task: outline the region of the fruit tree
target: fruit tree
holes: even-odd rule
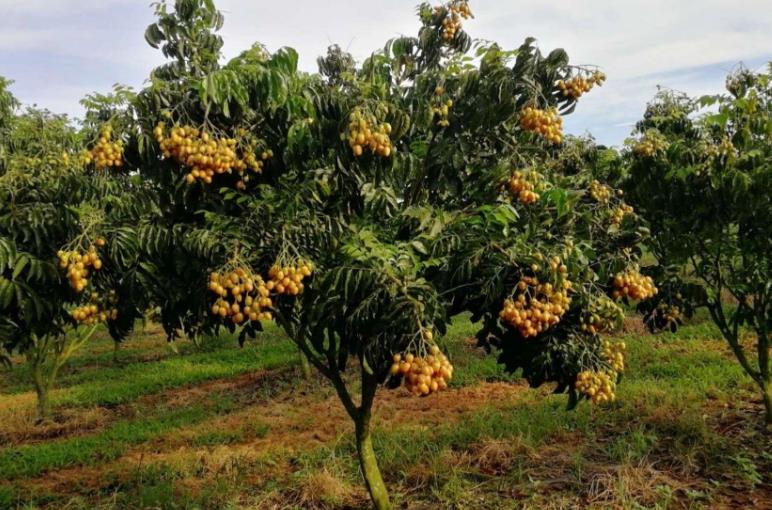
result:
[[[135,192],[126,180],[106,175],[105,165],[123,162],[119,151],[107,141],[110,123],[102,128],[100,142],[84,149],[84,134],[75,130],[66,117],[35,109],[17,113],[15,101],[0,98],[0,127],[4,132],[0,149],[0,313],[0,346],[7,353],[23,353],[29,362],[38,399],[38,416],[42,419],[49,415],[48,395],[60,369],[73,353],[87,341],[100,323],[107,323],[114,338],[123,338],[131,328],[134,318],[132,271],[137,262],[134,236],[131,225],[139,215]]]
[[[587,166],[563,156],[562,116],[572,112],[579,97],[606,79],[600,70],[571,66],[563,49],[543,55],[530,38],[514,51],[471,40],[463,26],[473,15],[467,2],[455,0],[441,6],[420,5],[418,37],[396,37],[360,64],[335,45],[320,59],[317,75],[298,72],[296,52],[286,48],[270,53],[257,44],[223,65],[220,61],[222,15],[206,0],[180,0],[156,5],[157,22],[147,28],[146,39],[170,60],[152,73],[149,86],[139,92],[132,106],[137,123],[127,161],[157,193],[156,208],[141,221],[138,238],[144,254],[143,274],[162,309],[163,324],[171,336],[180,328],[192,335],[227,328],[246,340],[266,321],[275,320],[321,374],[331,382],[355,426],[355,439],[364,479],[376,509],[391,507],[371,440],[372,405],[379,387],[403,387],[418,397],[446,389],[453,376],[452,361],[442,352],[441,338],[451,317],[466,311],[481,321],[480,342],[500,352],[500,359],[511,371],[522,367],[531,384],[553,383],[575,404],[584,397],[596,403],[610,402],[624,365],[624,345],[605,341],[598,335],[621,323],[620,301],[645,299],[658,292],[650,279],[639,274],[637,245],[646,233],[618,192],[590,179]]]
[[[772,176],[770,136],[772,132],[772,86],[769,69],[759,74],[741,68],[726,79],[726,94],[693,99],[671,91],[663,91],[649,104],[643,119],[638,124],[627,155],[629,166],[625,186],[632,202],[652,226],[651,251],[658,261],[657,276],[664,283],[662,295],[645,306],[652,327],[673,327],[696,307],[705,307],[744,369],[760,388],[764,402],[766,423],[772,423],[772,383],[769,360],[772,325]],[[744,329],[750,330],[755,338],[750,342],[744,341]],[[701,109],[709,106],[714,108],[698,117]]]

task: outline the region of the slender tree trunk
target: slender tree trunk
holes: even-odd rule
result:
[[[766,325],[767,318],[763,311],[767,309],[765,304],[759,301],[761,312],[757,321],[760,326],[756,329],[759,372],[759,379],[765,410],[765,423],[767,428],[772,429],[772,373],[770,373],[770,340],[772,340],[768,332]]]
[[[363,401],[363,405],[360,409],[360,415],[355,419],[356,435],[356,441],[359,460],[366,486],[371,497],[375,510],[390,510],[392,507],[389,499],[388,492],[379,469],[373,447],[370,432],[371,402],[365,407]]]
[[[48,391],[50,386],[48,378],[46,377],[44,365],[48,357],[49,337],[39,338],[35,337],[32,345],[30,349],[27,353],[27,358],[32,370],[33,383],[37,398],[37,423],[45,421],[48,417],[49,413],[49,404]]]
[[[361,383],[361,402],[359,406],[355,404],[339,372],[335,352],[327,351],[327,366],[315,359],[302,337],[296,343],[307,361],[313,364],[317,370],[331,381],[347,413],[355,423],[355,437],[359,461],[365,483],[375,510],[392,510],[387,489],[378,466],[371,438],[370,427],[373,401],[378,387],[378,380],[366,366],[366,362],[362,362]],[[286,331],[294,333],[292,329],[285,327]]]
[[[33,371],[33,377],[37,398],[38,422],[45,421],[49,416],[50,411],[49,396],[50,390],[54,385],[61,367],[67,362],[74,352],[85,344],[91,337],[99,326],[95,325],[79,338],[73,340],[68,345],[66,336],[61,336],[54,339],[47,337],[36,339],[31,350],[27,355]]]
[[[309,380],[311,377],[311,369],[309,361],[304,353],[298,348],[298,352],[303,376],[305,380]]]
[[[118,364],[120,363],[119,356],[120,346],[120,342],[114,340],[113,361],[113,363],[117,365]]]
[[[765,385],[762,386],[764,406],[765,406],[765,422],[768,427],[772,427],[772,381],[767,381]]]
[[[37,414],[38,422],[44,422],[49,416],[50,407],[49,404],[49,387],[42,373],[42,368],[38,363],[33,367],[34,375],[34,384],[37,397]]]

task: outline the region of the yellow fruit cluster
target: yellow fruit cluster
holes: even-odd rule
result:
[[[521,111],[520,122],[520,127],[525,130],[533,132],[541,136],[551,143],[557,144],[561,142],[562,138],[562,119],[556,108],[553,107],[545,110],[528,106]]]
[[[611,188],[603,184],[596,180],[593,180],[590,185],[589,189],[589,193],[592,198],[596,201],[602,203],[608,202],[611,196]]]
[[[122,140],[112,141],[113,128],[108,123],[101,128],[98,140],[95,146],[84,154],[82,159],[83,163],[88,164],[94,161],[96,168],[117,167],[122,167],[124,163],[123,159],[124,149]]]
[[[212,314],[223,319],[228,319],[236,324],[240,324],[246,321],[272,320],[272,312],[266,311],[272,307],[272,302],[269,296],[269,290],[260,276],[253,276],[246,268],[239,267],[230,271],[226,271],[222,273],[214,272],[210,274],[209,289],[219,297],[211,308]]]
[[[379,123],[375,115],[364,112],[361,108],[357,107],[352,112],[349,117],[348,142],[354,155],[358,157],[362,155],[365,148],[369,148],[373,154],[377,154],[383,157],[388,157],[392,152],[392,147],[389,135],[392,129],[390,124],[386,122]]]
[[[634,211],[633,207],[627,204],[622,204],[611,211],[611,220],[610,220],[613,225],[619,225],[623,220],[625,215],[633,213]]]
[[[659,133],[649,131],[641,139],[634,143],[633,148],[634,153],[640,156],[651,157],[667,149],[668,145],[667,141]]]
[[[712,141],[703,141],[699,143],[697,147],[703,151],[708,162],[718,158],[734,158],[736,155],[736,150],[730,138],[725,135],[718,144]]]
[[[597,371],[590,371],[586,370],[579,373],[575,385],[577,390],[587,395],[594,404],[600,404],[606,402],[612,402],[615,400],[616,376],[615,372]]]
[[[624,318],[624,311],[615,303],[606,297],[604,297],[593,301],[589,304],[587,312],[581,317],[581,330],[593,334],[614,329],[621,323]]]
[[[559,322],[569,307],[570,301],[568,293],[571,286],[569,281],[564,279],[561,285],[555,287],[549,283],[540,283],[537,278],[527,276],[522,278],[518,284],[518,296],[514,299],[506,299],[500,312],[500,318],[506,323],[518,329],[519,333],[525,338],[533,337]]]
[[[657,306],[657,310],[665,323],[668,324],[672,323],[676,323],[683,320],[684,316],[682,311],[680,307],[676,305],[672,305],[665,303],[661,303]]]
[[[97,252],[96,248],[105,246],[105,239],[99,238],[94,245],[90,246],[87,251],[83,252],[77,250],[67,251],[61,250],[57,252],[60,269],[67,269],[67,274],[70,285],[76,292],[80,293],[87,287],[88,283],[89,269],[96,271],[101,269],[103,264]]]
[[[399,354],[394,355],[390,371],[393,376],[403,376],[406,389],[416,396],[427,395],[445,389],[452,378],[453,366],[436,345],[431,345],[430,354],[424,357],[416,356],[410,353],[403,356]]]
[[[84,149],[78,153],[77,164],[82,167],[90,164],[93,160],[91,153],[92,152],[88,150]]]
[[[733,144],[729,137],[724,136],[721,141],[717,148],[718,152],[721,156],[725,156],[734,155],[736,151],[736,149]]]
[[[87,325],[93,325],[99,322],[105,322],[108,320],[116,320],[118,316],[118,311],[114,306],[117,301],[116,291],[112,290],[107,295],[106,299],[102,299],[98,293],[94,292],[90,295],[89,304],[82,305],[77,307],[70,312],[71,317],[78,322]]]
[[[526,205],[539,201],[540,195],[534,191],[536,182],[539,175],[531,171],[515,171],[510,178],[507,184],[509,192],[518,199],[519,202]]]
[[[250,177],[246,172],[250,170],[259,175],[262,171],[264,161],[273,156],[272,150],[266,150],[258,157],[255,152],[257,144],[256,140],[249,141],[239,154],[238,140],[234,138],[217,137],[195,127],[187,125],[181,126],[173,126],[168,133],[164,122],[159,122],[154,129],[154,135],[162,151],[164,158],[172,158],[179,163],[191,169],[186,176],[186,181],[190,184],[199,181],[210,185],[214,176],[235,171],[241,176],[242,188],[244,182],[248,182]]]
[[[612,342],[604,338],[602,345],[601,358],[611,366],[616,373],[620,373],[624,371],[625,367],[625,359],[624,355],[626,350],[626,346],[625,342]]]
[[[602,86],[602,85],[606,78],[605,74],[597,70],[596,72],[588,76],[575,76],[567,80],[559,80],[557,83],[558,87],[565,96],[577,99],[585,93],[590,91],[595,85]]]
[[[455,0],[448,3],[446,7],[449,14],[442,20],[442,38],[444,42],[449,42],[454,38],[457,32],[461,30],[462,24],[461,19],[469,19],[473,16],[467,0]],[[434,12],[442,12],[442,7],[437,5]]]
[[[283,267],[277,266],[271,267],[268,273],[269,279],[266,285],[267,289],[276,293],[295,296],[302,292],[304,288],[303,279],[311,275],[313,270],[311,265],[307,262],[303,261],[298,261],[296,265]]]
[[[448,127],[450,123],[448,119],[449,113],[449,109],[453,106],[453,102],[451,98],[444,99],[445,91],[444,87],[438,85],[435,89],[431,102],[431,111],[434,116],[438,117],[437,125],[444,127]]]
[[[617,299],[625,297],[635,300],[644,300],[656,295],[658,291],[651,277],[641,275],[637,270],[634,269],[616,274],[613,279],[613,285],[612,298]]]

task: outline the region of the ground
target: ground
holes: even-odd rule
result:
[[[760,397],[710,323],[698,320],[673,334],[647,335],[633,317],[621,335],[629,346],[628,368],[614,404],[595,408],[585,402],[573,411],[565,410],[566,396],[550,394],[550,388],[529,389],[518,377],[504,374],[494,360],[469,341],[475,326],[463,318],[454,322],[446,342],[457,376],[448,392],[416,399],[403,390],[381,389],[376,400],[374,442],[384,475],[397,506],[410,509],[729,508],[772,508],[772,435],[762,427]],[[369,508],[354,459],[351,424],[330,387],[321,378],[302,379],[296,349],[272,327],[241,350],[233,337],[211,339],[202,347],[167,344],[158,326],[149,325],[121,345],[118,364],[113,359],[113,345],[103,334],[73,360],[53,395],[54,419],[43,425],[34,425],[34,398],[23,364],[0,378],[0,508],[49,509],[200,509]]]

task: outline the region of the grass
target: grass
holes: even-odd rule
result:
[[[754,389],[732,357],[722,350],[723,344],[709,323],[684,327],[678,333],[644,338],[625,337],[630,347],[630,368],[619,390],[619,402],[604,409],[583,405],[570,412],[564,411],[564,396],[543,397],[531,392],[513,409],[481,409],[458,422],[430,429],[378,430],[375,434],[375,446],[383,472],[391,485],[398,487],[397,498],[416,505],[419,492],[427,505],[478,505],[491,508],[511,504],[511,498],[499,496],[496,487],[502,483],[522,495],[537,509],[547,500],[559,507],[561,498],[567,506],[583,505],[580,495],[597,475],[598,466],[612,466],[623,472],[608,484],[615,494],[613,503],[625,508],[668,508],[676,502],[698,507],[711,501],[711,495],[738,482],[750,490],[760,483],[759,464],[770,466],[770,459],[756,453],[753,460],[734,453],[743,446],[719,434],[704,418],[705,398],[736,404],[740,392],[750,397]],[[703,469],[719,473],[717,479],[702,480],[702,490],[683,489],[677,484],[661,483],[642,492],[624,470],[634,471],[654,460],[667,462],[675,472],[690,473]],[[354,444],[350,441],[328,448],[322,448],[293,460],[304,473],[314,473],[334,462],[349,484],[358,482]],[[539,488],[539,480],[544,478],[545,469],[538,452],[557,443],[562,448],[551,453],[561,462],[561,474],[570,490],[559,496],[550,490]],[[499,471],[493,479],[488,473],[491,451],[486,445],[495,445],[493,455]],[[482,370],[484,380],[488,370]]]
[[[163,416],[119,422],[96,434],[57,441],[22,446],[0,450],[0,478],[12,480],[22,477],[32,477],[53,469],[102,463],[120,457],[129,446],[149,441],[172,429],[198,422],[206,416],[205,408],[200,405],[162,413]]]
[[[243,349],[226,349],[169,358],[153,363],[143,363],[117,367],[106,368],[94,374],[86,380],[72,385],[56,393],[53,401],[59,405],[114,405],[133,400],[143,395],[153,394],[169,389],[219,378],[232,377],[253,371],[275,368],[286,365],[297,358],[297,349],[288,339],[275,339],[270,341],[256,343]]]
[[[563,449],[552,453],[562,463],[560,476],[567,477],[569,506],[581,504],[576,498],[590,483],[588,472],[598,465],[636,469],[650,461],[664,459],[675,472],[687,473],[703,470],[719,473],[718,479],[704,480],[703,491],[681,491],[677,484],[657,486],[643,496],[625,484],[630,482],[623,477],[615,481],[616,502],[625,508],[647,507],[641,501],[666,509],[677,500],[704,499],[712,492],[719,492],[725,478],[736,480],[750,489],[761,483],[757,462],[770,466],[770,459],[756,454],[753,459],[735,453],[740,445],[716,432],[704,417],[705,398],[712,397],[724,402],[736,402],[738,390],[751,395],[754,388],[731,357],[717,350],[721,345],[709,325],[686,326],[677,334],[640,338],[629,337],[631,367],[619,391],[619,400],[615,405],[598,409],[585,404],[570,412],[564,410],[565,398],[560,396],[541,397],[531,392],[515,407],[508,409],[482,408],[459,422],[421,430],[378,430],[375,435],[375,449],[389,484],[403,490],[402,501],[416,503],[416,491],[427,495],[425,503],[432,505],[454,504],[464,506],[459,500],[473,488],[479,497],[505,505],[507,501],[480,490],[481,485],[506,481],[512,489],[525,491],[537,509],[545,498],[554,501],[556,497],[540,491],[538,480],[544,478],[544,467],[538,452],[556,443]],[[358,480],[354,444],[348,441],[333,447],[320,449],[293,460],[306,472],[315,472],[334,461],[352,484]],[[486,472],[486,450],[479,445],[499,444],[500,472],[493,480]]]
[[[81,353],[74,359],[69,371],[62,374],[51,397],[53,406],[112,406],[132,401],[142,396],[155,394],[170,389],[217,379],[231,377],[254,371],[281,367],[294,362],[298,356],[296,348],[287,338],[276,334],[276,328],[272,328],[257,341],[239,349],[235,338],[227,335],[221,338],[206,352],[195,352],[188,345],[180,355],[167,350],[165,357],[149,362],[138,361],[119,365],[102,365],[105,354],[98,349],[112,340],[101,338],[91,346],[91,350]],[[6,393],[10,395],[31,389],[28,375],[24,366],[19,366],[11,374],[12,382],[7,384]],[[92,367],[86,371],[81,368],[87,365]]]
[[[478,383],[484,381],[488,382],[497,381],[515,381],[516,377],[505,372],[502,365],[498,364],[495,357],[486,353],[481,349],[473,349],[477,341],[473,338],[478,328],[465,317],[460,317],[454,321],[448,329],[446,337],[443,342],[443,346],[447,351],[447,355],[455,367],[453,383],[454,386],[464,386]]]
[[[769,436],[759,429],[754,388],[709,322],[697,322],[671,334],[621,337],[628,345],[628,368],[614,404],[598,408],[584,403],[572,411],[565,411],[566,397],[542,391],[525,391],[508,403],[483,403],[457,419],[442,419],[442,412],[432,425],[375,427],[374,441],[380,464],[396,504],[440,508],[609,508],[706,508],[731,505],[750,508],[771,495],[772,457]],[[367,507],[349,429],[342,430],[339,440],[312,447],[299,443],[290,450],[278,446],[263,453],[245,456],[243,446],[292,432],[247,419],[228,428],[208,419],[237,412],[247,403],[221,392],[187,407],[169,408],[160,405],[132,420],[118,420],[93,434],[0,449],[0,479],[15,480],[14,485],[0,484],[0,509],[22,502],[49,508],[241,508],[316,508]],[[212,378],[230,378],[244,371],[292,365],[297,355],[289,343],[268,332],[269,340],[239,351],[226,342],[209,351],[90,371],[65,389],[60,405],[79,406],[130,401],[168,388],[199,383]],[[476,329],[466,319],[454,322],[446,338],[448,353],[457,369],[456,387],[496,381],[514,381],[488,356],[467,341]],[[80,465],[104,470],[104,481],[89,488],[74,488],[68,495],[25,490],[26,481],[48,471]],[[108,462],[141,445],[153,445],[151,449],[179,448],[178,453],[138,467],[129,473],[108,471]],[[309,400],[321,390],[309,386],[295,397]],[[183,443],[163,439],[181,435],[187,438]],[[84,391],[91,384],[104,391]],[[80,366],[90,366],[87,353]]]

